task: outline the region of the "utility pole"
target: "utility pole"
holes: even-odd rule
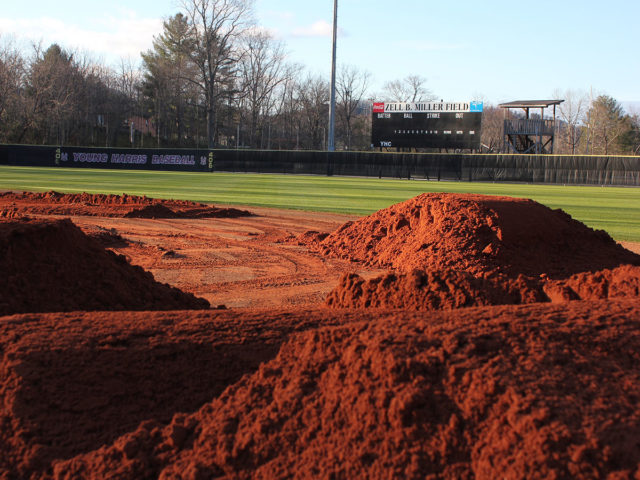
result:
[[[338,10],[337,0],[334,0],[333,29],[332,56],[331,81],[330,106],[329,117],[328,151],[335,151],[335,139],[334,135],[335,125],[335,105],[336,99],[335,90],[336,68],[336,52],[337,30],[337,8]]]
[[[590,97],[589,108],[587,114],[587,133],[586,150],[586,154],[589,155],[589,151],[591,136],[592,132],[590,131],[591,129],[591,117],[593,101],[593,89],[591,85],[590,90]]]

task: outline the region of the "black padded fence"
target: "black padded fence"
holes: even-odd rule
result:
[[[0,145],[0,164],[18,166],[38,166],[86,168],[129,169],[156,170],[201,171],[212,171],[214,154],[208,150],[166,149],[133,149],[81,147],[30,146],[20,145]]]
[[[198,149],[191,150],[175,149],[122,149],[44,146],[0,145],[0,165],[136,169],[212,172],[211,171],[258,173],[303,174],[439,180],[510,182],[640,186],[640,157],[606,156],[468,154],[438,154],[361,152],[298,151]]]
[[[537,183],[614,185],[627,186],[640,186],[640,157],[567,155],[467,155],[464,160],[463,175],[467,180],[476,181],[504,181]]]
[[[217,150],[215,154],[215,170],[234,172],[279,173],[351,176],[373,176],[389,178],[414,178],[462,180],[462,164],[459,156],[427,156],[414,154],[363,152],[283,151],[249,150]]]

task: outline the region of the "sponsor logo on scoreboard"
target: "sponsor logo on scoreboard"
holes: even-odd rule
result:
[[[483,102],[479,101],[474,101],[470,102],[470,112],[483,112]]]

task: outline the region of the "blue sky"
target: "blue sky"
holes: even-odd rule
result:
[[[438,98],[453,101],[481,97],[492,103],[521,99],[550,98],[555,90],[575,89],[608,94],[622,102],[640,101],[639,81],[640,75],[639,34],[640,2],[636,0],[582,1],[566,0],[523,2],[500,0],[475,1],[383,0],[339,0],[338,63],[351,64],[372,73],[372,91],[380,91],[384,82],[414,74],[426,76],[428,86]],[[28,45],[30,41],[42,40],[45,46],[54,41],[67,48],[78,49],[113,65],[122,57],[139,61],[139,52],[150,47],[153,35],[160,33],[162,18],[180,11],[176,0],[95,1],[63,0],[32,0],[28,2],[5,1],[0,11],[0,35],[13,35],[19,44]],[[285,42],[291,60],[304,65],[312,72],[329,77],[333,1],[255,0],[256,22]]]

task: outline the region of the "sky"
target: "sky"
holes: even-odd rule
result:
[[[555,98],[554,93],[569,89],[610,95],[627,106],[640,107],[640,28],[640,0],[539,0],[532,2],[505,0],[439,0],[339,0],[337,62],[371,72],[371,92],[381,92],[385,82],[416,74],[425,77],[427,86],[439,100],[458,101],[481,99],[493,104],[514,100]],[[123,59],[137,63],[141,52],[151,48],[152,37],[162,32],[162,20],[180,11],[179,0],[112,0],[108,2],[88,0],[32,0],[25,2],[1,0],[0,17],[0,37],[11,38],[27,50],[32,42],[42,42],[43,47],[55,42],[67,49],[79,51],[115,67]],[[330,0],[255,0],[255,22],[284,43],[291,61],[304,65],[310,73],[329,78],[331,65],[331,27],[334,3]]]

